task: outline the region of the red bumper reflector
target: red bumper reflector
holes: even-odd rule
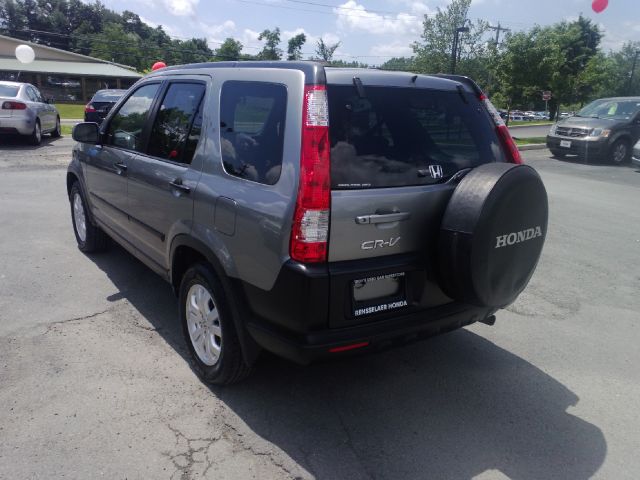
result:
[[[329,351],[331,353],[335,353],[347,351],[359,348],[365,347],[369,345],[368,341],[364,342],[362,342],[353,344],[330,348]]]

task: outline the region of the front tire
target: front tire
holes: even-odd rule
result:
[[[72,222],[78,247],[83,253],[92,253],[102,251],[106,249],[108,245],[108,237],[100,228],[92,224],[88,216],[88,211],[83,193],[77,180],[73,185],[70,192],[70,199]]]
[[[618,139],[612,146],[610,150],[609,157],[610,162],[615,165],[621,165],[627,163],[630,159],[631,150],[628,142],[623,139]]]
[[[250,367],[245,363],[235,326],[235,322],[224,287],[211,267],[204,263],[196,263],[189,268],[184,275],[180,287],[180,315],[184,338],[191,355],[193,368],[200,377],[208,383],[222,385],[238,382],[250,374]]]

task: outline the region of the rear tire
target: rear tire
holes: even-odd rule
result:
[[[54,138],[59,138],[61,135],[61,124],[60,119],[58,116],[56,119],[56,124],[54,129],[51,133],[51,137]]]
[[[609,160],[612,164],[617,165],[622,165],[629,162],[631,154],[630,144],[625,139],[619,139],[612,145],[609,151]]]
[[[228,297],[221,282],[211,267],[205,263],[195,263],[185,273],[181,281],[179,298],[180,306],[180,316],[184,338],[191,355],[193,369],[207,383],[223,385],[239,382],[250,374],[251,368],[245,363],[235,324],[235,319],[228,303]]]
[[[98,227],[92,224],[89,218],[85,198],[78,182],[76,181],[71,188],[70,195],[71,214],[74,231],[78,247],[83,253],[91,253],[103,251],[107,248],[109,239],[107,235]]]
[[[41,144],[42,136],[41,126],[39,120],[36,120],[36,125],[35,123],[34,129],[30,136],[28,138],[29,143],[32,145],[37,146]]]

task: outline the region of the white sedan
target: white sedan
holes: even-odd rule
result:
[[[55,137],[59,137],[61,133],[59,113],[55,107],[47,102],[36,87],[27,83],[0,81],[0,135],[10,135],[15,136],[20,135],[28,137],[29,142],[34,145],[40,145],[42,134],[49,133]]]

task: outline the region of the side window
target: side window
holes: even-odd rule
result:
[[[37,102],[39,101],[34,91],[34,88],[30,86],[27,86],[26,89],[26,93],[30,101]]]
[[[39,90],[35,87],[32,86],[31,88],[35,97],[37,102],[39,102],[44,103],[44,99],[41,94]]]
[[[172,83],[168,88],[154,122],[148,149],[149,155],[182,163],[190,164],[199,138],[200,128],[202,123],[200,106],[206,88],[203,84],[189,83]]]
[[[134,92],[126,101],[112,119],[108,127],[106,143],[118,147],[130,150],[141,151],[142,147],[142,140],[141,136],[143,131],[145,121],[159,87],[159,84],[150,84],[141,87]]]
[[[230,81],[223,84],[221,95],[220,118],[221,153],[224,169],[228,174],[264,184],[273,185],[279,180],[282,162],[287,95],[286,85],[261,82]]]

